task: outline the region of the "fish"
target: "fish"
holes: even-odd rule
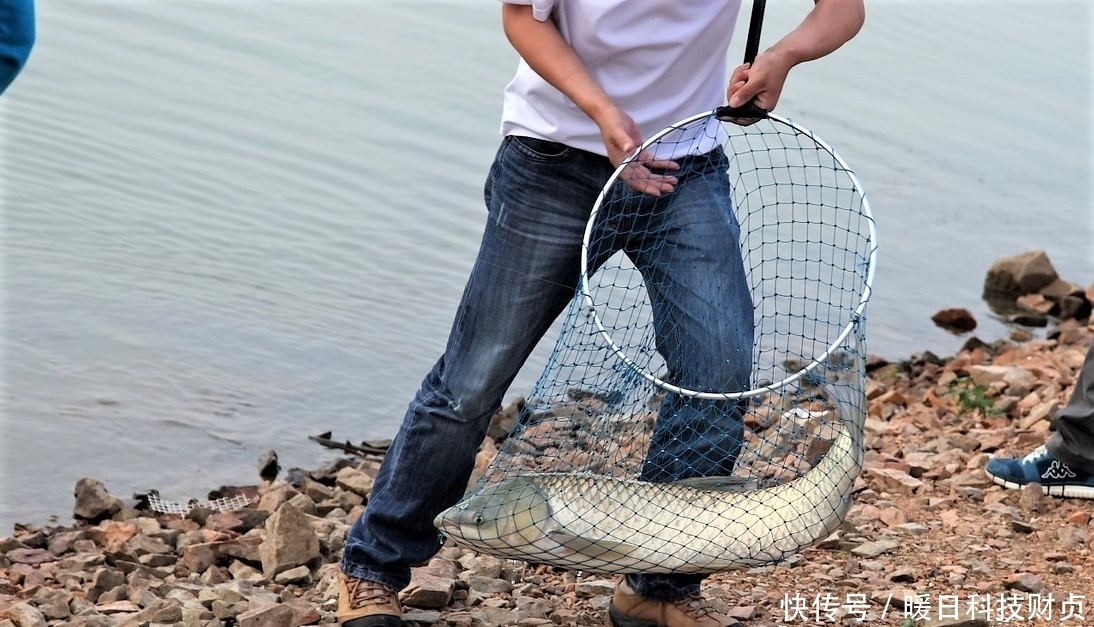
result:
[[[852,500],[851,491],[864,463],[863,431],[866,404],[862,385],[825,386],[833,402],[831,411],[837,411],[836,437],[822,459],[801,477],[776,486],[754,489],[740,479],[716,490],[703,487],[703,482],[656,483],[576,472],[523,474],[487,485],[439,514],[433,522],[440,532],[461,545],[487,555],[574,570],[603,573],[711,573],[776,563],[829,536],[843,522]]]

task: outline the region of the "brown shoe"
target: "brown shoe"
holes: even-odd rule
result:
[[[339,599],[337,611],[337,622],[344,627],[402,627],[401,610],[396,591],[378,583],[341,574],[339,580]]]
[[[717,615],[707,599],[699,593],[676,602],[658,601],[641,597],[631,589],[625,578],[617,586],[609,606],[609,615],[611,623],[614,627],[743,627],[742,623],[730,617]]]

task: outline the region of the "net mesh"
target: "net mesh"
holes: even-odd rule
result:
[[[187,501],[171,500],[164,500],[155,491],[147,495],[149,508],[158,513],[187,515],[193,510],[199,508],[219,512],[239,510],[251,504],[251,499],[244,494],[207,500],[191,499]]]
[[[586,233],[581,287],[568,307],[554,351],[494,460],[460,503],[437,518],[439,527],[454,540],[488,554],[592,572],[710,572],[777,561],[830,534],[843,520],[863,456],[864,384],[864,307],[870,288],[875,242],[869,207],[854,175],[831,149],[809,132],[777,116],[747,127],[727,124],[709,115],[686,120],[648,141],[643,154],[675,160],[679,170],[646,172],[639,157],[618,169],[594,207]],[[671,174],[677,178],[675,192],[657,197],[636,191],[636,177]]]

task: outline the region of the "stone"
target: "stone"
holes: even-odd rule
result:
[[[875,557],[889,552],[896,548],[900,547],[900,543],[895,541],[886,540],[876,541],[867,542],[851,550],[851,553],[863,557]]]
[[[1021,488],[1019,500],[1019,507],[1022,512],[1026,514],[1038,514],[1047,511],[1047,501],[1042,488],[1040,484],[1034,483],[1030,483]]]
[[[278,604],[272,606],[248,610],[236,616],[238,627],[297,627],[294,623],[295,615],[291,606],[284,604]]]
[[[263,481],[272,482],[276,479],[281,468],[279,462],[276,450],[270,450],[261,455],[258,461],[258,474]]]
[[[121,511],[123,505],[120,499],[109,494],[102,482],[91,478],[82,478],[75,484],[74,495],[76,503],[72,515],[77,519],[96,522],[109,517]]]
[[[102,594],[126,584],[126,576],[120,571],[113,568],[100,568],[95,571],[92,580],[92,584],[87,596],[90,601],[96,602]]]
[[[17,603],[0,611],[0,618],[6,619],[11,621],[19,627],[47,627],[48,624],[45,616],[38,609],[27,603]]]
[[[972,331],[978,326],[975,318],[967,309],[959,308],[941,310],[935,313],[930,319],[939,327],[955,333],[964,333]]]
[[[283,571],[302,565],[312,565],[320,558],[320,543],[306,515],[290,505],[283,505],[266,522],[266,537],[259,547],[263,573],[268,577],[273,577]]]
[[[996,260],[988,271],[984,283],[984,291],[986,295],[992,295],[1016,297],[1020,295],[1037,292],[1060,278],[1044,250],[1035,250]]]
[[[412,568],[410,585],[399,594],[401,600],[406,606],[423,609],[438,609],[447,606],[452,599],[456,587],[458,566],[456,562],[440,556],[431,559],[429,563],[422,567]],[[475,588],[473,577],[470,587]],[[512,585],[506,582],[511,590]]]
[[[1039,577],[1030,573],[1020,573],[1010,576],[1004,584],[1004,588],[1032,594],[1039,594],[1045,590],[1044,584]]]
[[[179,563],[185,567],[191,572],[200,573],[204,572],[216,564],[220,558],[220,547],[225,543],[219,542],[210,542],[208,543],[193,544],[183,547]]]
[[[368,474],[356,468],[347,467],[342,469],[336,474],[335,481],[336,486],[345,490],[361,496],[365,496],[371,492],[374,478]]]

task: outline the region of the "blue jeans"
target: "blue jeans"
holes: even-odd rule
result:
[[[445,351],[422,383],[382,464],[366,510],[349,532],[341,567],[347,574],[401,589],[409,583],[411,566],[429,560],[444,542],[432,523],[435,516],[461,499],[472,471],[475,455],[508,388],[534,347],[574,296],[580,271],[581,243],[590,212],[613,168],[607,158],[545,140],[505,137],[485,182],[485,199],[489,214],[477,259],[456,314]],[[739,228],[731,210],[725,156],[682,159],[677,191],[660,198],[647,197],[599,224],[602,243],[591,261],[595,268],[620,248],[628,253],[645,276],[653,307],[658,345],[678,385],[723,389],[728,385],[747,387],[752,354],[753,309],[738,246]],[[728,403],[670,397],[663,402],[643,478],[663,482],[690,476],[729,474],[740,448],[742,428],[739,409],[729,403],[732,438],[711,422]],[[698,590],[701,576],[693,575],[631,576],[632,585],[645,597],[675,600]],[[652,233],[669,244],[643,250],[630,234],[633,221],[642,221],[647,240]],[[698,363],[694,352],[688,354],[688,367],[675,363],[693,346],[711,347]]]

